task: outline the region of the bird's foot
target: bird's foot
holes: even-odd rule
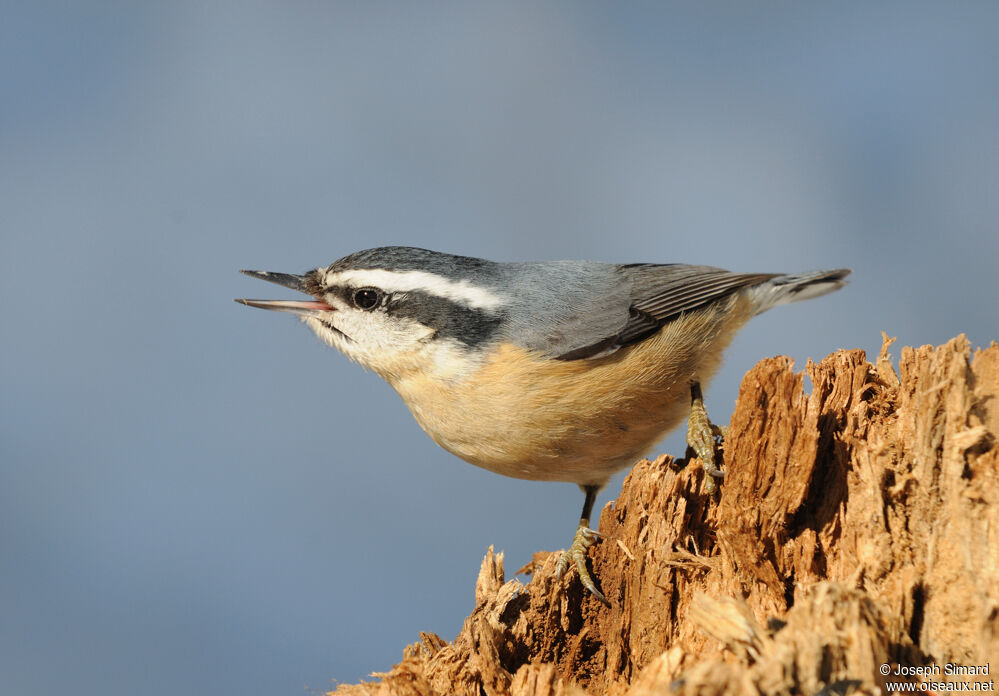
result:
[[[724,478],[724,473],[715,462],[715,436],[724,438],[727,428],[715,425],[710,420],[703,402],[700,385],[694,382],[691,386],[691,404],[688,422],[687,443],[701,462],[705,475],[705,490],[712,495],[717,489],[716,479]]]
[[[610,606],[609,601],[593,582],[586,565],[588,549],[595,544],[600,535],[596,531],[588,527],[588,521],[583,520],[577,528],[573,541],[568,550],[564,552],[559,559],[556,568],[556,578],[560,580],[567,570],[571,560],[579,575],[581,583],[590,593],[605,605]]]

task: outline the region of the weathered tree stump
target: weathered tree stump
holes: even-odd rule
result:
[[[887,339],[875,366],[859,351],[841,351],[795,375],[789,358],[764,359],[745,376],[724,444],[725,481],[714,499],[704,492],[701,468],[665,456],[636,463],[616,500],[603,508],[599,528],[605,539],[590,552],[595,577],[612,604],[609,609],[583,592],[574,574],[559,583],[554,580],[555,554],[537,553],[530,582],[504,581],[503,554],[486,553],[475,590],[476,606],[453,643],[428,633],[403,652],[403,660],[372,683],[339,687],[335,694],[433,695],[472,694],[527,696],[686,694],[883,694],[898,667],[955,665],[985,674],[939,675],[930,680],[988,682],[999,669],[999,345],[972,352],[961,335],[941,347],[903,348],[897,374],[887,357]]]

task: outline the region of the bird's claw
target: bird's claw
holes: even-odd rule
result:
[[[568,550],[563,553],[559,559],[556,568],[556,579],[561,579],[568,569],[571,560],[579,575],[581,583],[590,593],[605,605],[610,606],[610,603],[601,591],[595,585],[590,575],[586,565],[588,549],[595,544],[600,535],[594,530],[581,523],[577,528],[573,541]]]
[[[717,489],[716,479],[724,478],[724,473],[715,462],[715,436],[724,438],[727,428],[711,423],[704,405],[700,385],[694,382],[691,387],[691,404],[688,422],[687,443],[701,462],[705,475],[705,489],[708,494],[713,494]]]

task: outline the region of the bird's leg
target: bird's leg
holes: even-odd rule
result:
[[[701,461],[705,474],[705,487],[708,494],[713,494],[717,488],[715,479],[724,477],[724,472],[716,465],[714,451],[715,446],[714,435],[724,437],[725,429],[711,423],[704,405],[702,392],[699,382],[691,382],[691,404],[688,422],[687,443]]]
[[[560,579],[566,571],[571,560],[576,568],[583,586],[605,605],[610,606],[610,602],[606,598],[596,587],[586,567],[587,551],[595,543],[598,536],[597,532],[589,528],[591,514],[600,486],[587,485],[581,487],[585,494],[585,498],[581,518],[572,543],[569,548],[559,559],[556,569],[556,578]]]

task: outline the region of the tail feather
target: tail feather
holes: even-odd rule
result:
[[[839,289],[846,284],[845,278],[851,273],[850,269],[830,270],[781,275],[747,289],[756,306],[758,314],[776,306],[815,298]]]

